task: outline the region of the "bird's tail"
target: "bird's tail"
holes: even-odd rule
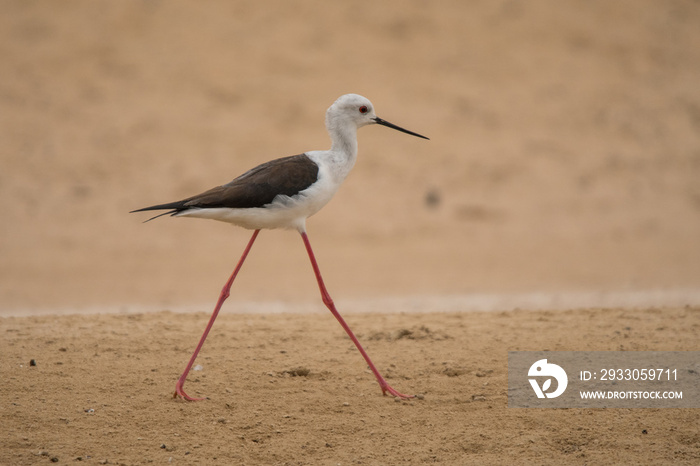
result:
[[[169,203],[156,205],[143,208],[131,211],[128,213],[133,213],[147,211],[162,210],[166,210],[166,212],[161,213],[150,218],[144,221],[144,223],[151,221],[162,216],[169,215],[173,216],[185,209],[185,201],[178,201]]]

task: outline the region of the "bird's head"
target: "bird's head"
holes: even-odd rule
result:
[[[421,138],[428,139],[428,138],[417,133],[405,129],[391,123],[376,116],[373,104],[366,98],[360,95],[354,94],[345,94],[337,99],[326,112],[326,124],[329,129],[335,127],[353,124],[358,128],[368,125],[377,124],[384,126]]]

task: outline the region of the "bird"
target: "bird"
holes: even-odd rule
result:
[[[383,395],[389,394],[400,399],[409,399],[415,396],[402,394],[390,386],[382,376],[348,325],[338,311],[325,285],[306,230],[306,220],[329,202],[356,163],[358,152],[357,129],[370,125],[381,125],[419,138],[430,139],[425,136],[408,130],[377,117],[373,104],[366,98],[357,94],[346,94],[339,97],[326,111],[325,124],[331,139],[331,149],[308,151],[301,154],[274,159],[249,170],[228,183],[178,201],[155,205],[131,211],[130,213],[149,211],[165,211],[146,220],[150,221],[162,216],[204,218],[230,223],[253,232],[236,266],[221,291],[213,312],[195,350],[177,383],[173,397],[191,401],[206,400],[189,396],[184,389],[184,383],[215,321],[224,302],[230,295],[230,289],[258,235],[262,229],[283,229],[296,230],[301,236],[320,290],[322,301],[346,332],[363,357],[379,383]]]

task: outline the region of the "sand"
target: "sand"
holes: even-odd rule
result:
[[[65,462],[246,464],[539,463],[698,463],[698,410],[514,410],[506,407],[506,357],[509,350],[698,350],[700,279],[700,5],[690,0],[439,2],[245,2],[113,1],[5,1],[0,21],[0,191],[3,204],[0,226],[0,428],[2,465]],[[322,115],[335,98],[351,91],[371,98],[380,117],[432,138],[426,142],[379,126],[360,130],[358,163],[332,202],[308,222],[309,234],[331,295],[397,389],[424,394],[423,399],[400,402],[384,397],[342,330],[322,306],[302,243],[294,231],[262,232],[225,306],[187,387],[211,399],[190,405],[170,398],[171,391],[250,232],[216,222],[167,218],[146,224],[132,209],[182,198],[225,182],[266,159],[329,147]],[[304,377],[289,375],[299,367],[309,371]]]
[[[221,315],[198,361],[203,370],[192,372],[184,388],[193,396],[206,396],[210,399],[196,403],[173,400],[174,385],[208,316],[165,312],[144,314],[6,318],[1,320],[3,367],[1,426],[4,440],[0,455],[1,464],[67,463],[104,464],[496,464],[513,463],[558,464],[696,464],[700,458],[700,415],[697,409],[516,409],[507,407],[507,352],[517,350],[698,350],[700,307],[639,310],[516,311],[479,313],[385,314],[352,314],[348,319],[394,389],[423,396],[405,402],[382,396],[377,383],[348,338],[329,314]]]

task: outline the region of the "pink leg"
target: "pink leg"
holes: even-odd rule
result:
[[[313,252],[306,232],[302,231],[301,234],[315,274],[318,282],[323,302],[335,317],[358,349],[371,369],[380,385],[383,394],[386,395],[387,392],[392,395],[404,399],[413,398],[415,395],[405,395],[400,393],[391,387],[381,375],[347,324],[337,310],[325,286],[316,260]]]
[[[188,401],[197,401],[207,399],[205,398],[192,398],[184,392],[183,386],[188,374],[212,327],[215,321],[224,301],[230,296],[230,289],[250,250],[260,230],[255,230],[236,267],[221,291],[218,301],[205,330],[194,352],[189,361],[185,370],[176,383],[176,391],[173,397],[176,398],[179,396]]]

